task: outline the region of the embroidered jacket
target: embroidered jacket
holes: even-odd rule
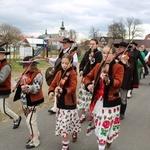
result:
[[[11,92],[11,68],[9,64],[6,60],[5,58],[4,60],[0,61],[0,95],[9,95]]]
[[[41,73],[39,72],[27,72],[28,77],[30,77],[31,81],[28,85],[28,93],[26,93],[21,89],[21,85],[19,85],[15,94],[14,101],[21,99],[21,101],[24,105],[31,106],[39,104],[44,102],[44,98],[42,90],[43,78]]]
[[[66,72],[65,74],[69,74],[66,81],[65,82],[63,86],[59,85],[62,87],[63,91],[60,96],[60,97],[57,98],[57,106],[58,108],[67,109],[75,109],[76,107],[76,95],[77,79],[77,75],[76,71],[72,68],[69,68]],[[64,70],[60,69],[62,70],[58,71],[54,79],[50,85],[49,88],[48,93],[53,92],[54,92],[55,88],[60,84],[60,80],[61,80],[63,73],[64,75]]]
[[[119,90],[121,87],[123,79],[124,74],[124,70],[123,66],[115,62],[115,60],[113,60],[110,64],[108,75],[109,79],[110,79],[110,83],[104,87],[104,97],[103,106],[106,107],[111,107],[116,106],[121,104],[121,100],[119,92]],[[84,77],[83,81],[85,85],[86,89],[87,90],[88,90],[87,87],[90,83],[91,85],[93,80],[95,81],[93,82],[98,81],[95,85],[94,87],[95,87],[94,89],[92,101],[93,101],[95,96],[98,92],[100,82],[100,78],[99,71],[100,73],[102,63],[98,63],[91,71],[91,72]]]

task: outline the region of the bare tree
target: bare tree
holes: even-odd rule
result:
[[[128,31],[129,41],[135,37],[141,37],[142,35],[143,30],[141,26],[142,25],[142,21],[140,19],[132,17],[128,17],[127,19],[126,17]]]
[[[71,29],[68,34],[69,34],[69,38],[73,39],[75,42],[77,38],[77,32],[76,31]]]
[[[8,52],[8,45],[12,45],[14,49],[14,57],[15,59],[16,48],[18,45],[19,40],[20,42],[20,36],[21,38],[22,34],[21,30],[11,25],[7,24],[4,24],[0,25],[0,38],[1,42],[5,42],[3,43],[7,42],[8,44],[6,45],[6,49]]]
[[[122,20],[121,20],[117,22],[115,21],[113,21],[113,24],[108,26],[108,35],[107,33],[108,36],[113,38],[114,39],[121,38],[123,40],[126,36],[126,32],[124,24],[123,25]]]
[[[97,38],[99,35],[99,30],[94,28],[95,27],[91,27],[89,34],[89,37],[92,38]]]

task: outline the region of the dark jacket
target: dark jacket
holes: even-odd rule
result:
[[[96,64],[101,62],[102,60],[102,56],[101,52],[97,49],[94,50],[94,56],[95,62],[92,64],[90,64],[89,57],[90,52],[91,54],[91,49],[89,49],[84,55],[82,60],[81,61],[79,68],[79,72],[82,71],[83,71],[83,77],[89,73],[94,67]]]
[[[138,88],[139,86],[138,73],[137,68],[137,64],[135,58],[128,53],[128,50],[125,55],[128,55],[129,59],[128,61],[129,65],[124,64],[120,61],[119,56],[122,55],[123,52],[117,55],[116,58],[119,62],[119,64],[123,65],[124,67],[124,76],[121,88],[125,90],[129,90],[133,88]]]
[[[139,59],[143,65],[143,66],[145,70],[145,73],[147,76],[148,72],[148,68],[142,56],[140,51],[136,49],[132,50],[129,50],[129,53],[132,54],[130,55],[134,57],[136,61]]]
[[[145,48],[143,51],[145,55],[145,57],[148,53],[148,52]]]

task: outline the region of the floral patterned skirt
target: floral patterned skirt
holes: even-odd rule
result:
[[[81,84],[78,92],[78,101],[77,99],[78,103],[77,104],[78,110],[83,110],[88,111],[89,110],[89,106],[91,102],[92,96],[93,95],[89,92],[85,90],[85,88],[84,84]]]
[[[103,99],[99,99],[96,104],[93,111],[93,116],[95,128],[95,133],[97,137],[97,142],[101,148],[102,149],[104,149],[107,142],[110,143],[112,143],[113,140],[118,137],[120,130],[120,104],[119,106],[111,107],[103,107]]]
[[[75,132],[77,133],[81,131],[81,125],[79,121],[78,110],[76,109],[71,110],[61,109],[57,109],[56,116],[56,126],[55,135],[59,135],[64,136],[67,134],[71,134]]]

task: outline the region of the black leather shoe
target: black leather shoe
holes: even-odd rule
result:
[[[18,128],[22,119],[22,117],[20,115],[19,117],[15,122],[14,120],[14,124],[13,129],[14,129]]]
[[[52,114],[56,114],[56,112],[55,112],[50,109],[50,110],[47,111],[52,115]]]
[[[32,137],[30,137],[27,142],[26,145],[30,145],[28,144],[32,141]],[[40,135],[39,133],[38,139],[40,140]]]
[[[120,114],[120,120],[123,120],[124,119],[124,115],[122,114]]]
[[[39,144],[36,146],[34,145],[32,139],[27,145],[26,143],[26,148],[29,149],[31,149],[39,146],[40,145],[40,141]]]
[[[32,138],[30,137],[27,142],[26,145],[28,145],[32,140]]]
[[[35,145],[32,143],[28,143],[30,144],[26,145],[26,148],[29,149],[35,148]]]

